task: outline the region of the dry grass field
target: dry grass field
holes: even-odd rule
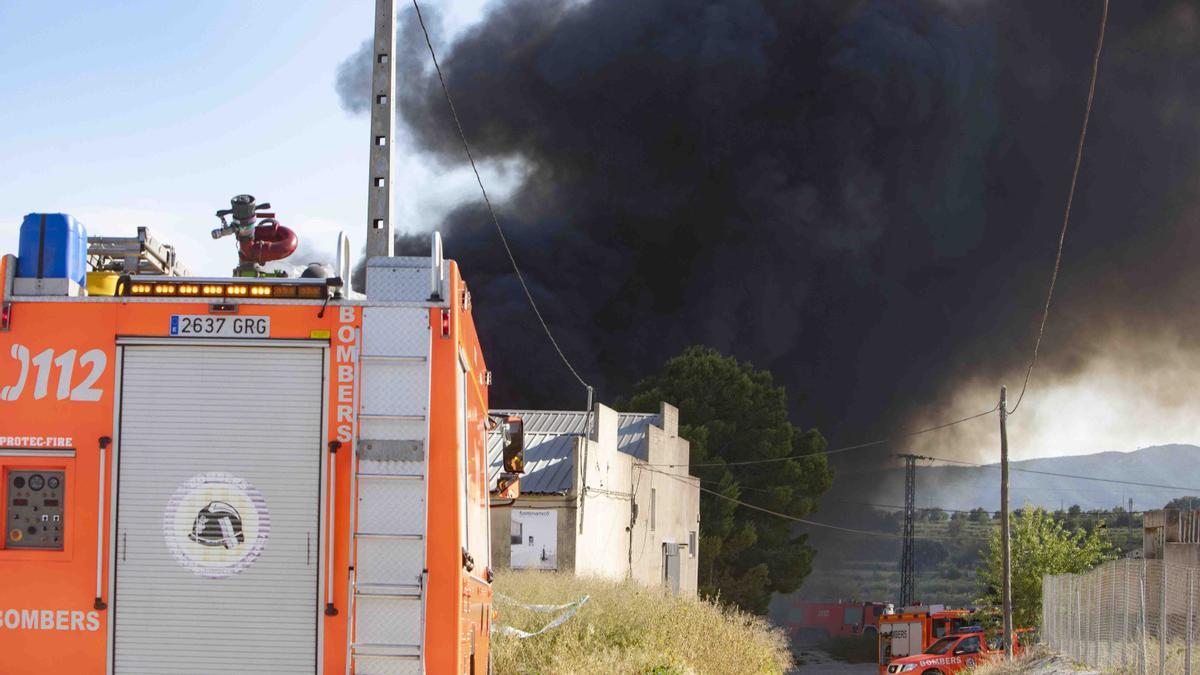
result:
[[[701,600],[675,597],[658,588],[647,588],[633,583],[580,578],[559,573],[498,571],[494,589],[507,596],[530,604],[562,604],[588,595],[590,599],[571,620],[543,634],[524,639],[498,634],[492,636],[492,662],[496,674],[651,673],[657,675],[699,673],[783,673],[791,667],[791,657],[783,634],[769,626],[765,620]],[[559,613],[536,613],[497,599],[497,623],[532,632],[542,627]]]
[[[1040,647],[1031,652],[1008,663],[1001,660],[983,664],[969,671],[968,675],[1099,675],[1098,671],[1087,669],[1073,663],[1067,658]]]

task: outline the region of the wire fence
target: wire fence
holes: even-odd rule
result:
[[[1156,560],[1127,559],[1109,562],[1085,574],[1046,576],[1043,581],[1043,614],[1041,632],[1043,643],[1078,662],[1110,672],[1149,674],[1200,673],[1200,647],[1197,643],[1200,606],[1200,569]]]

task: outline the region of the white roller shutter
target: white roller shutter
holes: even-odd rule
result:
[[[144,346],[127,346],[124,351],[119,447],[114,656],[115,673],[314,673],[317,658],[320,480],[322,443],[323,353],[315,348],[267,346]]]

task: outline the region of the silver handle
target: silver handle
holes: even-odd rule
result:
[[[327,560],[326,565],[326,606],[325,615],[334,616],[337,612],[334,602],[333,595],[334,544],[336,540],[334,530],[336,523],[336,453],[342,444],[338,441],[331,441],[327,447],[327,453],[329,465],[328,508],[329,517],[326,527]]]
[[[106,472],[106,449],[111,441],[109,437],[101,437],[99,444],[100,451],[99,460],[98,510],[97,529],[97,548],[94,608],[98,610],[106,609],[106,605],[103,601],[102,590],[102,578],[104,543],[104,535]]]

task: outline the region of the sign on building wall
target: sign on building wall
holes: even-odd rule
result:
[[[511,513],[511,544],[510,565],[512,569],[532,569],[557,570],[557,511],[552,509],[513,509]]]

